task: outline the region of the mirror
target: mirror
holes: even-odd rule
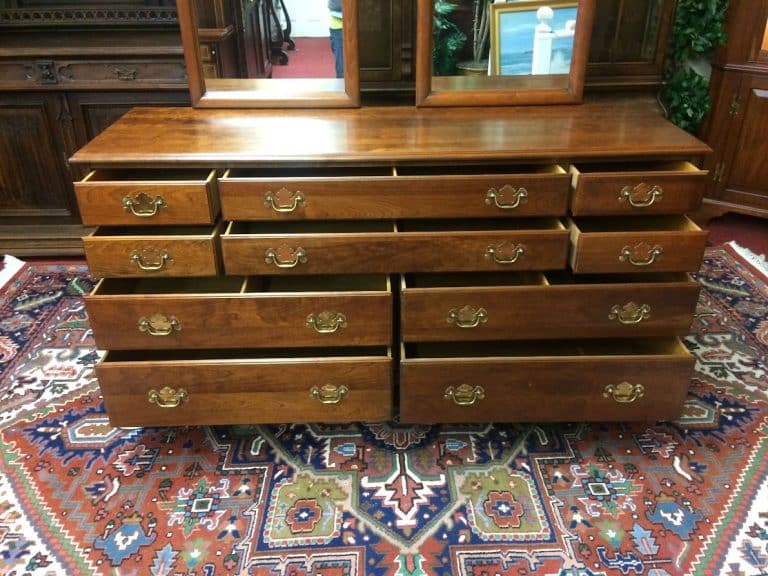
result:
[[[418,106],[487,106],[576,103],[581,101],[591,32],[595,9],[595,0],[521,0],[504,2],[485,0],[418,0],[416,98]]]
[[[193,107],[205,108],[252,108],[359,107],[358,9],[356,0],[341,0],[341,14],[330,12],[328,0],[239,0],[235,2],[222,2],[218,0],[177,0],[178,16]],[[319,7],[321,15],[314,18],[314,29],[324,30],[324,36],[300,39],[310,41],[302,48],[290,34],[292,19],[305,14],[302,1]],[[302,57],[313,62],[309,67],[298,63]],[[344,55],[337,61],[335,57],[340,46]],[[294,14],[288,14],[286,4],[290,4]]]

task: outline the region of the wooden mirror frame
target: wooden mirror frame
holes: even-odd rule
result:
[[[268,78],[246,79],[208,79],[204,78],[199,48],[199,39],[195,0],[177,0],[177,9],[192,105],[201,108],[345,108],[358,107],[360,103],[358,35],[358,13],[356,0],[342,0],[344,19],[343,47],[344,53],[344,79],[276,79]],[[344,89],[338,89],[343,80]]]
[[[432,37],[434,0],[417,0],[416,106],[493,106],[578,103],[582,100],[590,38],[595,10],[595,0],[579,0],[577,23],[570,71],[567,89],[553,85],[549,87],[544,76],[538,77],[545,80],[529,81],[537,76],[432,76]],[[524,79],[528,79],[529,88],[524,88]]]

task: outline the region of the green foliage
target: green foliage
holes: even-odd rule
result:
[[[715,48],[725,43],[726,35],[722,25],[728,5],[728,0],[679,0],[673,27],[669,65],[665,74],[666,86],[661,94],[670,119],[680,127],[692,133],[697,132],[711,104],[708,92],[708,79],[702,76],[690,67],[690,61],[699,58],[709,59]]]
[[[436,0],[434,7],[432,52],[433,62],[433,75],[451,75],[455,72],[457,55],[464,46],[467,40],[466,36],[456,24],[448,17],[455,10],[456,5],[447,0]]]

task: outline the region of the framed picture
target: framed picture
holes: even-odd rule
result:
[[[579,3],[575,0],[524,0],[492,4],[491,23],[490,66],[492,75],[508,76],[569,75],[572,69]]]

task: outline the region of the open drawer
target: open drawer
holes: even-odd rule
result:
[[[114,350],[137,349],[276,348],[282,347],[388,345],[391,341],[392,319],[392,295],[388,276],[381,276],[220,278],[147,280],[103,279],[85,301],[98,348]]]
[[[678,418],[687,394],[693,358],[678,339],[609,342],[599,341],[571,343],[481,343],[404,345],[401,355],[400,401],[400,422],[419,422],[588,421],[664,420]]]
[[[566,214],[569,176],[560,166],[554,164],[532,165],[359,167],[273,168],[241,168],[228,170],[220,181],[223,217],[228,220],[314,219],[323,220],[538,216],[560,216]]]
[[[685,216],[657,217],[593,218],[569,219],[571,245],[570,262],[572,270],[577,273],[595,274],[622,272],[626,273],[673,272],[695,272],[699,270],[706,244],[707,233]]]
[[[162,229],[147,227],[100,227],[82,240],[91,275],[97,277],[155,277],[212,276],[217,274],[219,267],[218,239],[221,225],[215,226],[184,226]]]
[[[401,334],[404,342],[432,342],[494,340],[616,338],[632,338],[654,336],[680,336],[688,334],[701,286],[686,274],[574,276],[564,272],[540,273],[522,273],[455,275],[408,274],[401,277]]]
[[[140,226],[155,225],[213,224],[220,209],[215,170],[153,169],[99,169],[91,171],[84,179],[74,185],[81,217],[85,225],[109,226],[134,225]]]
[[[108,352],[95,369],[111,423],[114,427],[276,423],[289,422],[337,422],[389,420],[392,416],[392,371],[390,350],[386,348],[360,349],[304,349],[293,352],[267,350],[260,352],[241,350],[199,353],[185,352]]]
[[[594,164],[578,163],[569,167],[572,179],[571,213],[576,216],[659,214],[682,214],[694,210],[699,206],[706,183],[707,172],[686,161],[670,162],[628,163],[623,162]]]

